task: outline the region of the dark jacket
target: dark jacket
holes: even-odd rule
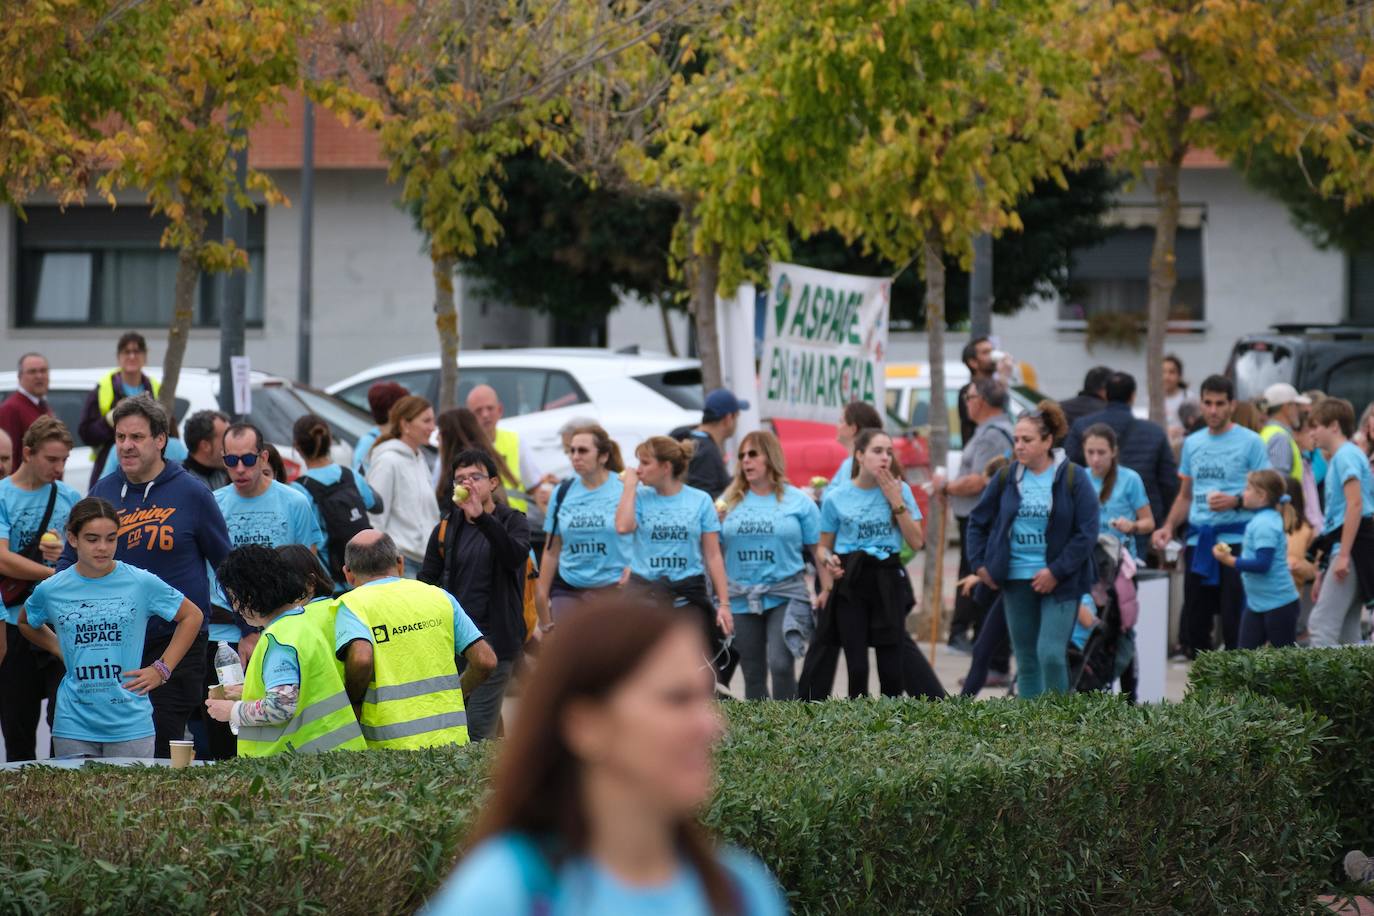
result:
[[[680,441],[692,441],[694,449],[687,471],[686,484],[706,492],[714,499],[718,499],[729,485],[731,479],[722,454],[714,439],[706,431],[693,427],[680,427],[670,432],[670,437]]]
[[[480,516],[469,526],[461,510],[456,509],[433,530],[429,539],[418,580],[444,588],[454,596],[490,644],[498,659],[503,661],[515,658],[525,640],[524,605],[526,566],[530,551],[530,529],[525,514],[497,502],[493,511]],[[460,534],[470,526],[489,544],[489,564],[480,569],[473,568],[459,546]]]
[[[96,453],[89,486],[93,487],[100,478],[114,441],[114,431],[106,421],[104,415],[100,410],[98,396],[100,387],[98,384],[88,395],[84,404],[78,427],[78,435],[82,442],[93,449]],[[114,378],[113,385],[116,406],[124,397],[122,386],[118,378]],[[151,394],[153,390],[153,385],[147,374],[142,374],[140,382],[141,391]],[[117,376],[121,372],[117,369],[111,374]]]
[[[207,487],[172,460],[153,481],[142,484],[129,483],[122,468],[99,480],[89,493],[113,503],[121,519],[115,558],[152,573],[193,601],[206,615],[201,630],[207,629],[210,615],[210,583],[206,564],[217,568],[231,548],[227,527],[216,501]],[[155,617],[148,620],[147,639],[168,638],[175,629],[175,624]],[[69,543],[58,561],[59,570],[75,563],[75,552]]]
[[[1135,418],[1129,404],[1114,402],[1101,411],[1078,420],[1073,426],[1065,442],[1065,455],[1072,461],[1084,465],[1083,436],[1088,428],[1098,423],[1110,426],[1116,434],[1120,451],[1118,463],[1137,472],[1143,480],[1156,525],[1162,524],[1177,495],[1180,484],[1176,459],[1165,430],[1153,422]]]
[[[1049,569],[1059,583],[1053,594],[1056,599],[1076,599],[1090,588],[1095,579],[1092,555],[1099,531],[1099,504],[1087,470],[1066,460],[1059,465],[1053,483],[1051,508],[1046,530],[1046,555]],[[989,484],[969,518],[966,548],[971,569],[987,568],[994,581],[1000,586],[1005,584],[1010,564],[1011,527],[1022,500],[1018,481],[1024,467],[1014,461],[1005,473],[999,472]],[[1069,468],[1074,467],[1071,491]]]
[[[1100,412],[1107,406],[1107,402],[1102,398],[1083,392],[1074,397],[1060,402],[1060,406],[1068,422],[1071,426],[1083,417]]]

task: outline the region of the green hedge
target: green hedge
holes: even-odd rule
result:
[[[1374,848],[1374,821],[1370,808],[1374,800],[1374,650],[1364,646],[1327,649],[1269,649],[1244,652],[1216,652],[1199,655],[1190,672],[1190,701],[1216,702],[1217,694],[1232,695],[1247,691],[1274,699],[1287,707],[1318,714],[1329,722],[1326,740],[1317,745],[1316,758],[1324,788],[1321,798],[1335,814],[1343,848]]]
[[[730,730],[720,755],[720,788],[705,818],[725,839],[756,851],[777,873],[797,913],[1178,912],[1295,912],[1321,887],[1334,836],[1309,799],[1316,788],[1312,748],[1323,728],[1314,717],[1253,697],[1210,708],[1196,703],[1138,710],[1107,697],[1073,697],[1051,702],[882,701],[729,705]],[[193,770],[29,769],[0,775],[0,912],[407,912],[448,872],[484,786],[485,750],[415,752],[340,754],[322,758],[243,761]]]

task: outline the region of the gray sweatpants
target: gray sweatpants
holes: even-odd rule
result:
[[[468,695],[464,697],[464,703],[470,740],[475,742],[496,737],[501,717],[503,701],[513,672],[515,659],[499,661],[491,674]]]
[[[1315,648],[1354,644],[1359,642],[1362,605],[1359,599],[1359,589],[1356,573],[1352,570],[1342,583],[1329,573],[1323,576],[1319,597],[1311,611],[1308,622],[1310,645]]]
[[[53,737],[53,749],[56,757],[67,757],[81,755],[92,758],[153,758],[154,754],[155,736],[149,736],[145,738],[119,742],[96,742],[57,737]]]

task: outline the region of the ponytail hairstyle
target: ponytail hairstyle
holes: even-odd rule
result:
[[[780,443],[774,434],[765,430],[757,430],[747,434],[740,442],[740,451],[752,447],[760,452],[765,460],[767,476],[773,489],[773,493],[779,504],[784,499],[787,483],[785,472],[785,461]],[[742,501],[749,489],[749,484],[744,474],[741,461],[737,461],[735,473],[731,482],[721,497],[725,504],[727,513]]]
[[[1112,456],[1112,461],[1109,469],[1103,480],[1099,501],[1100,505],[1105,505],[1111,496],[1118,476],[1118,442],[1114,429],[1103,422],[1090,426],[1083,435],[1084,446],[1089,438],[1100,438],[1108,443]]]
[[[857,479],[860,469],[859,455],[866,450],[876,436],[881,435],[889,435],[883,428],[870,428],[862,429],[856,437],[852,454],[851,473],[851,479]],[[897,464],[895,458],[891,469],[894,476],[901,480],[901,469]]]
[[[626,468],[618,444],[601,425],[593,423],[575,427],[569,432],[570,439],[578,435],[588,435],[592,437],[598,456],[607,455],[606,468],[609,472],[618,474]]]
[[[1289,497],[1285,478],[1276,471],[1271,469],[1251,471],[1247,476],[1247,484],[1265,496],[1267,508],[1274,508],[1282,518],[1285,532],[1296,526],[1296,515]]]
[[[297,419],[293,426],[293,445],[297,452],[307,461],[328,457],[332,446],[332,434],[328,425],[321,417],[309,412]]]
[[[111,503],[102,498],[89,496],[77,502],[70,511],[66,527],[66,531],[74,537],[78,537],[83,527],[89,522],[99,519],[106,519],[115,523],[117,528],[120,523],[120,519],[117,511]]]
[[[667,436],[654,436],[641,443],[636,449],[635,453],[637,458],[642,461],[648,458],[661,462],[669,463],[675,480],[683,477],[694,452],[694,444],[691,440],[679,441]]]
[[[1070,429],[1066,418],[1058,403],[1052,400],[1047,399],[1039,402],[1036,406],[1035,410],[1022,413],[1018,420],[1029,420],[1037,424],[1042,439],[1049,438],[1056,444],[1062,442]]]
[[[1284,516],[1285,532],[1291,534],[1306,524],[1306,517],[1305,498],[1301,482],[1290,477],[1285,477],[1285,483],[1289,500],[1287,507],[1291,512],[1291,520],[1281,507],[1280,511]]]

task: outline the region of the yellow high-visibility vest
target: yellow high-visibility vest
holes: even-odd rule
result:
[[[494,439],[493,446],[515,478],[514,480],[504,479],[502,482],[510,507],[526,513],[528,509],[528,496],[525,490],[525,485],[520,478],[520,447],[519,434],[511,430],[498,427]]]
[[[1292,463],[1288,476],[1301,483],[1302,479],[1302,460],[1300,450],[1290,431],[1276,423],[1270,423],[1263,427],[1260,433],[1261,439],[1267,447],[1271,439],[1281,434],[1287,435],[1293,458]]]

